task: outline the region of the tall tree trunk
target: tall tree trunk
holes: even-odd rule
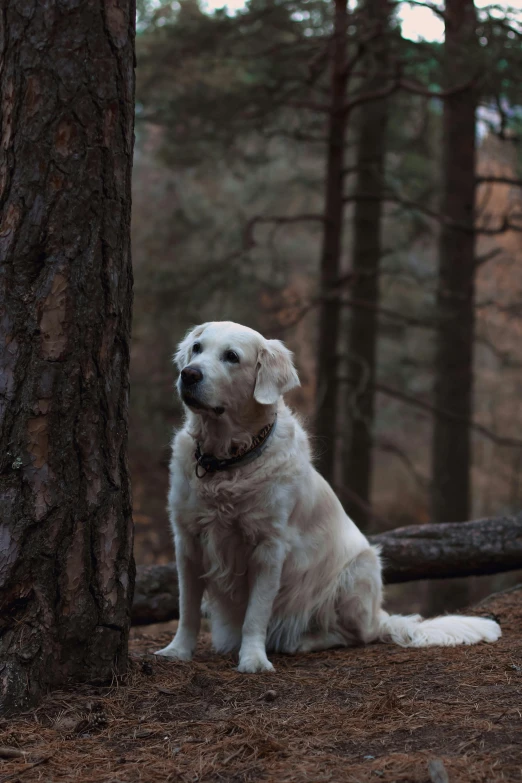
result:
[[[355,192],[364,195],[373,195],[376,199],[356,200],[353,224],[354,233],[352,258],[353,278],[352,296],[355,302],[363,302],[369,306],[353,309],[351,313],[348,339],[349,389],[346,398],[349,406],[347,414],[351,429],[347,450],[344,456],[344,483],[361,503],[355,499],[344,504],[348,512],[364,528],[369,522],[367,509],[370,501],[372,472],[372,453],[374,422],[376,359],[378,331],[379,274],[382,251],[382,223],[387,129],[389,108],[388,99],[363,104],[359,112],[358,144],[356,158],[357,170]],[[367,91],[372,92],[379,88],[388,67],[389,51],[389,25],[390,9],[388,0],[366,0],[363,7],[368,31],[375,35],[364,62],[370,74],[365,84]]]
[[[340,304],[336,287],[339,278],[342,247],[344,164],[346,120],[345,102],[348,76],[346,66],[346,36],[348,20],[347,0],[335,0],[334,30],[332,44],[330,105],[325,184],[325,216],[320,267],[320,289],[322,297],[319,315],[319,334],[317,350],[317,364],[316,419],[315,431],[317,438],[317,467],[328,481],[332,481],[334,472],[338,393],[338,355]]]
[[[4,1],[0,13],[1,90],[0,231],[0,712],[27,707],[49,688],[73,680],[106,680],[125,669],[134,575],[130,490],[126,456],[129,346],[132,288],[130,245],[130,208],[134,95],[133,57],[135,12],[133,0],[87,0],[77,3]]]
[[[436,338],[435,381],[435,406],[462,417],[462,423],[442,417],[435,417],[432,453],[432,518],[436,523],[470,518],[471,450],[471,434],[466,422],[472,418],[475,262],[474,210],[475,194],[475,116],[477,104],[477,90],[472,87],[445,100],[443,120],[443,184],[441,212],[448,219],[441,227],[439,255],[438,302],[438,324]],[[467,77],[471,80],[477,64],[476,18],[473,0],[446,0],[445,71],[446,86],[450,88]]]

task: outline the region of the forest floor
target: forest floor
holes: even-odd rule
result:
[[[149,655],[170,640],[174,624],[131,630],[131,669],[125,683],[106,688],[89,686],[51,694],[36,711],[0,723],[0,782],[77,781],[84,783],[133,783],[223,781],[267,781],[299,783],[382,781],[388,783],[444,783],[522,781],[522,592],[521,588],[493,596],[472,612],[496,617],[502,625],[503,637],[497,644],[455,648],[407,649],[382,645],[290,657],[271,656],[277,670],[274,674],[243,675],[234,670],[234,660],[211,654],[208,635],[204,634],[193,663],[176,664]]]

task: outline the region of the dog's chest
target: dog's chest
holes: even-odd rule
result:
[[[213,584],[222,592],[233,593],[246,576],[251,555],[258,543],[273,534],[273,521],[274,515],[267,503],[263,503],[255,492],[239,491],[237,486],[232,487],[209,481],[196,486],[180,515],[183,525],[198,540],[203,558],[203,563],[209,587]]]
[[[193,535],[202,535],[213,529],[223,535],[237,534],[248,543],[255,544],[261,532],[266,529],[273,514],[262,494],[246,482],[235,482],[219,476],[207,478],[193,482],[189,496],[184,502],[183,517]]]

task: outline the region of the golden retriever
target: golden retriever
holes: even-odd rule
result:
[[[279,340],[268,340],[254,330],[231,322],[209,322],[192,329],[178,347],[175,359],[180,372],[177,388],[186,409],[185,424],[174,437],[170,473],[169,513],[174,534],[179,578],[180,620],[174,640],[157,654],[174,659],[191,660],[197,642],[204,591],[210,617],[213,645],[220,653],[239,651],[239,672],[273,671],[266,650],[291,653],[373,642],[391,642],[407,647],[467,644],[497,640],[502,633],[494,620],[460,616],[445,616],[425,621],[419,616],[390,615],[382,609],[383,591],[379,553],[350,519],[328,483],[314,470],[307,433],[283,400],[283,395],[300,383],[289,351]]]

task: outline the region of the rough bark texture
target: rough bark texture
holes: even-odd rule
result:
[[[475,192],[475,116],[477,101],[476,88],[471,88],[445,99],[443,120],[443,189],[441,212],[451,221],[441,226],[439,257],[438,304],[438,322],[435,365],[435,406],[461,418],[461,422],[443,417],[435,417],[432,452],[432,519],[436,522],[446,522],[452,519],[466,519],[470,517],[471,479],[471,432],[466,423],[473,418],[473,357],[475,278],[475,238],[473,233]],[[456,78],[462,83],[467,77],[471,80],[477,67],[475,53],[477,47],[475,9],[472,0],[446,0],[445,68],[447,88],[454,87]],[[457,223],[463,229],[452,226],[451,222]]]
[[[426,579],[441,579],[502,573],[522,569],[522,513],[515,516],[495,518],[462,523],[433,524],[400,528],[393,531],[368,537],[372,543],[381,546],[384,565],[384,578],[387,583],[395,583]],[[176,568],[174,564],[164,566],[137,567],[136,597],[133,609],[133,623],[139,625],[165,621],[178,618],[178,594]]]
[[[316,422],[315,427],[318,469],[328,481],[332,481],[334,472],[338,378],[338,353],[340,310],[340,300],[335,289],[340,275],[340,265],[342,244],[344,179],[343,173],[346,123],[345,101],[348,75],[346,65],[346,32],[348,20],[346,0],[335,0],[334,34],[332,38],[331,99],[328,134],[325,203],[325,216],[320,267],[320,290],[323,297],[319,313],[319,329],[317,362]]]
[[[441,579],[502,573],[522,568],[522,513],[515,516],[494,518],[461,523],[434,524],[405,527],[386,533],[370,537],[371,542],[382,546],[385,582],[394,583],[425,579]]]
[[[348,417],[351,431],[343,463],[344,483],[364,503],[346,502],[347,512],[365,529],[369,520],[364,508],[369,505],[371,488],[377,337],[378,333],[379,271],[382,252],[381,226],[383,206],[388,108],[388,99],[363,104],[359,112],[359,134],[356,160],[357,170],[355,193],[375,196],[375,199],[363,199],[355,202],[353,229],[354,233],[352,257],[353,280],[352,295],[354,300],[368,303],[368,307],[352,309],[350,320],[348,346],[349,378],[348,401]],[[368,29],[375,36],[364,62],[370,74],[364,85],[368,93],[380,88],[388,65],[389,33],[388,27],[390,10],[388,0],[366,0],[364,8]]]
[[[50,687],[72,680],[107,680],[125,668],[134,575],[130,491],[126,455],[129,345],[132,287],[130,248],[130,185],[133,145],[134,43],[135,10],[132,0],[35,1],[4,0],[0,12],[1,94],[0,243],[0,712],[26,707]]]

